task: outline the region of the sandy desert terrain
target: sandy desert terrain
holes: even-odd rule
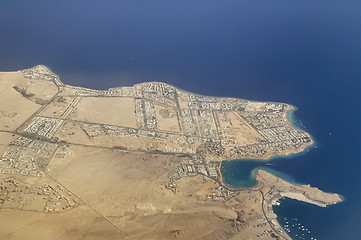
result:
[[[341,201],[340,195],[325,193],[308,185],[296,186],[264,171],[257,171],[257,186],[247,189],[233,189],[223,184],[220,170],[221,161],[244,158],[266,159],[275,155],[287,155],[303,151],[314,142],[307,132],[292,128],[286,116],[294,107],[281,103],[255,102],[239,99],[206,97],[183,91],[166,84],[155,82],[138,84],[132,87],[121,87],[102,91],[64,85],[60,78],[43,65],[16,72],[0,72],[0,239],[16,240],[25,239],[51,240],[88,239],[290,239],[277,222],[271,207],[282,197],[293,198],[323,207]]]

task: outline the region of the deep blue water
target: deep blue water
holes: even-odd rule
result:
[[[361,168],[360,148],[361,144],[361,115],[360,111],[361,75],[361,1],[322,0],[316,1],[290,1],[286,0],[264,1],[255,0],[219,1],[210,0],[190,1],[118,1],[114,0],[102,1],[89,0],[69,1],[15,1],[5,0],[0,2],[0,71],[16,70],[44,63],[60,76],[65,83],[100,89],[154,80],[166,82],[186,90],[206,95],[286,102],[299,107],[296,116],[316,139],[318,148],[302,155],[287,159],[275,160],[274,166],[266,166],[285,174],[298,182],[309,183],[326,191],[340,193],[347,199],[344,203],[325,209],[286,200],[275,210],[285,217],[296,217],[319,239],[359,239],[358,227],[361,210],[360,198]]]

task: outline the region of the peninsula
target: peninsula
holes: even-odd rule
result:
[[[287,197],[324,207],[342,201],[339,195],[327,193],[307,185],[293,185],[265,171],[257,171],[257,186],[246,189],[233,189],[223,183],[220,171],[221,162],[225,160],[242,159],[266,159],[278,155],[291,155],[302,151],[313,144],[312,138],[307,132],[294,128],[288,120],[287,115],[294,107],[284,103],[258,102],[232,98],[203,96],[184,91],[162,82],[147,82],[128,87],[118,87],[103,91],[67,85],[47,67],[39,65],[32,68],[14,72],[0,72],[0,239],[54,239],[259,239],[291,239],[278,223],[272,207],[280,198]]]

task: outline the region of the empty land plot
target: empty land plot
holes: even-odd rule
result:
[[[178,113],[176,109],[170,107],[166,107],[158,105],[154,105],[155,109],[158,130],[172,132],[180,132],[180,130],[178,118]]]
[[[4,133],[0,132],[0,146],[7,146],[9,144],[18,137],[17,135],[9,133]]]
[[[265,108],[267,103],[263,102],[256,102],[250,101],[246,104],[245,111],[255,112],[258,111],[264,111]]]
[[[72,97],[59,97],[53,101],[48,107],[39,114],[40,116],[53,117],[57,118],[61,118],[71,106],[74,102],[76,98]]]
[[[43,104],[50,100],[57,92],[57,88],[53,82],[51,81],[42,80],[38,80],[32,79],[33,80],[26,79],[24,85],[20,85],[17,87],[22,87],[23,91],[25,91],[25,93],[30,100],[40,104]]]
[[[28,195],[23,195],[21,199],[25,204],[23,204],[22,209],[24,210],[39,211],[39,212],[43,211],[46,205],[48,198],[48,196],[44,196]]]
[[[243,119],[238,116],[233,112],[227,112],[223,113],[218,113],[218,117],[222,133],[222,136],[226,139],[233,139],[236,141],[235,145],[240,146],[244,146],[254,144],[259,142],[259,139],[263,138],[258,132],[247,124]]]
[[[16,129],[20,125],[27,119],[36,111],[39,109],[40,105],[37,104],[24,97],[21,93],[14,89],[17,84],[27,82],[28,80],[23,78],[21,73],[0,73],[0,93],[1,97],[0,106],[0,130],[7,130],[11,131]]]
[[[83,97],[77,106],[77,112],[70,118],[76,120],[95,123],[106,124],[128,127],[135,128],[137,127],[136,123],[135,108],[134,98],[120,97]]]
[[[13,137],[13,134],[7,133],[0,133],[0,160],[6,150],[8,145],[19,136],[15,135]]]
[[[74,122],[70,121],[65,121],[65,122],[60,128],[54,136],[54,137],[58,137],[59,141],[64,141],[72,143],[81,144],[91,145],[94,144],[90,137],[86,133],[81,127],[81,123]]]

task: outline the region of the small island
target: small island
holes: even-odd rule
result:
[[[233,98],[204,96],[188,92],[162,82],[149,82],[103,90],[97,90],[67,85],[47,67],[39,65],[32,68],[14,72],[0,72],[0,233],[0,238],[12,240],[27,237],[45,239],[105,239],[291,239],[278,223],[272,208],[282,198],[292,198],[322,207],[343,201],[339,195],[327,193],[308,185],[295,185],[259,169],[256,176],[257,186],[245,189],[233,189],[223,183],[220,168],[222,161],[238,159],[269,159],[275,156],[286,156],[301,152],[315,143],[309,133],[293,127],[288,119],[288,114],[295,108],[285,103],[259,102]]]

